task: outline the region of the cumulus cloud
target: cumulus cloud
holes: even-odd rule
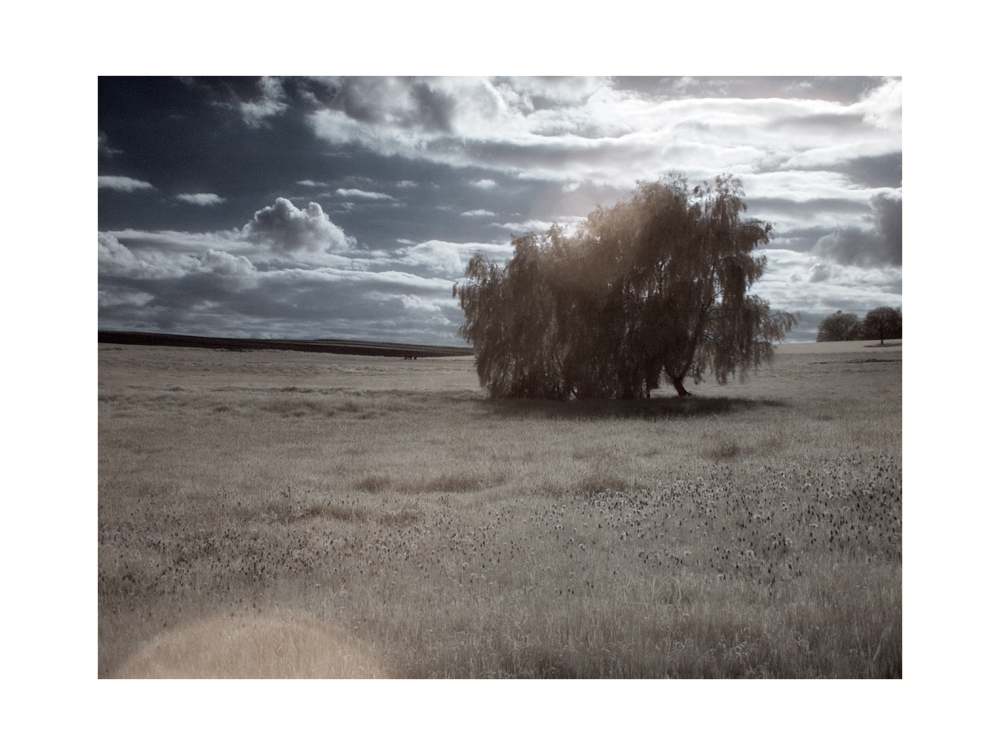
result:
[[[194,194],[179,194],[175,197],[181,201],[200,206],[210,206],[222,203],[226,200],[214,193],[196,193]]]
[[[496,215],[496,213],[485,209],[478,209],[476,210],[461,212],[461,216],[468,217],[491,217]]]
[[[393,200],[392,196],[382,193],[365,191],[357,189],[342,189],[337,189],[336,194],[339,196],[376,200]]]
[[[132,193],[137,190],[145,190],[154,189],[153,185],[147,182],[122,176],[98,176],[98,189],[104,188]]]
[[[356,243],[353,237],[347,236],[342,229],[331,221],[329,216],[317,202],[309,202],[305,209],[299,209],[287,198],[278,198],[274,205],[257,211],[252,220],[242,228],[242,236],[254,244],[264,246],[280,255],[291,255],[297,252],[340,252],[352,249]]]
[[[852,226],[839,229],[818,239],[812,250],[813,254],[847,265],[866,267],[900,267],[902,263],[902,196],[900,192],[875,193],[870,201],[872,228]]]
[[[244,256],[235,256],[223,251],[209,249],[201,259],[202,269],[221,275],[231,277],[244,277],[252,275],[256,270],[253,264]]]
[[[471,182],[473,186],[475,186],[481,189],[491,189],[496,187],[497,185],[496,181],[489,179],[483,179]]]

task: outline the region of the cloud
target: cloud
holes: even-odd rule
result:
[[[104,188],[118,191],[131,192],[138,190],[143,190],[154,189],[153,185],[147,182],[122,176],[98,176],[98,189]]]
[[[384,193],[370,192],[357,189],[345,189],[341,188],[336,190],[336,194],[340,196],[376,200],[393,200],[393,197]]]
[[[851,226],[839,229],[818,239],[811,251],[815,255],[836,261],[841,264],[865,267],[900,267],[902,263],[902,197],[900,192],[881,192],[873,195],[870,201],[873,229]]]
[[[524,179],[566,182],[587,181],[629,189],[638,178],[652,180],[674,168],[697,180],[725,172],[751,174],[764,170],[813,170],[818,166],[901,151],[899,131],[891,126],[899,103],[891,80],[853,101],[807,96],[827,86],[821,82],[782,81],[777,89],[797,92],[796,98],[750,97],[753,81],[717,80],[721,88],[731,84],[735,93],[720,99],[717,92],[701,91],[687,99],[651,94],[642,87],[617,88],[611,79],[490,79],[469,77],[454,79],[343,79],[334,102],[308,115],[306,121],[321,140],[340,146],[352,144],[379,154],[462,167],[486,168]],[[853,82],[849,88],[857,96],[861,83]]]
[[[301,210],[286,198],[278,198],[273,205],[261,209],[241,228],[206,233],[128,230],[98,233],[99,327],[240,336],[333,337],[372,338],[418,343],[460,343],[456,333],[463,316],[451,294],[452,284],[462,276],[470,258],[479,251],[494,259],[510,258],[510,244],[459,243],[434,240],[418,244],[403,240],[404,246],[388,251],[359,250],[351,237],[333,223],[318,204],[311,203]]]
[[[850,265],[842,265],[833,260],[819,259],[813,255],[778,249],[767,249],[766,254],[768,264],[764,274],[754,285],[751,292],[769,300],[773,309],[781,309],[798,314],[802,317],[788,338],[792,342],[815,341],[818,324],[826,316],[838,310],[856,313],[861,317],[876,306],[902,306],[902,269],[897,267],[866,268]]]
[[[202,269],[224,276],[233,277],[246,277],[257,271],[254,265],[244,256],[234,256],[226,252],[209,249],[201,259]]]
[[[195,258],[185,255],[179,255],[157,251],[133,250],[119,241],[112,233],[98,233],[98,275],[114,278],[128,278],[142,280],[181,277],[199,268],[199,263]]]
[[[251,128],[258,129],[263,125],[266,119],[283,113],[288,109],[283,88],[280,80],[272,77],[263,77],[258,81],[257,86],[260,91],[260,96],[248,102],[239,102],[237,106],[244,122]]]
[[[531,219],[522,222],[490,223],[492,227],[499,228],[509,231],[514,235],[520,236],[530,232],[545,234],[554,224],[559,226],[565,234],[572,235],[586,218],[584,216],[560,215],[551,220]]]
[[[888,78],[881,85],[873,89],[859,102],[852,108],[863,114],[865,123],[871,124],[880,129],[899,132],[902,124],[902,81],[897,78]]]
[[[212,91],[227,90],[225,124],[253,140],[261,138],[241,127],[260,128],[295,107],[296,117],[273,122],[273,154],[287,157],[291,145],[297,157],[263,162],[283,165],[281,175],[251,191],[214,181],[201,184],[221,191],[232,211],[236,198],[297,184],[305,197],[279,198],[244,225],[208,233],[122,229],[99,237],[101,317],[123,322],[177,322],[192,327],[293,334],[327,326],[355,338],[385,327],[406,329],[406,313],[437,311],[448,339],[462,317],[447,296],[476,248],[459,242],[498,242],[508,234],[548,230],[552,219],[576,218],[627,196],[637,179],[653,180],[675,168],[695,182],[729,171],[744,178],[750,215],[773,223],[776,238],[766,251],[773,263],[758,291],[777,304],[815,318],[835,310],[856,311],[872,302],[892,304],[901,294],[901,87],[898,79],[791,78],[659,79],[464,78],[219,81]],[[133,212],[135,197],[102,192],[102,228],[152,222]],[[155,188],[151,183],[104,175],[98,185],[124,192]],[[324,161],[333,153],[347,164],[377,166],[377,181],[336,168]],[[103,172],[130,172],[109,161],[107,136],[98,132]],[[110,121],[99,125],[132,155],[137,147]],[[185,185],[173,175],[142,169],[157,187]],[[510,244],[481,244],[492,260],[510,258]],[[310,132],[323,154],[319,162],[301,160]],[[191,211],[180,213],[181,222],[204,223]],[[183,302],[196,302],[198,311],[180,312]],[[391,189],[407,202],[406,208],[386,192]]]
[[[102,280],[99,287],[99,327],[107,329],[142,330],[237,337],[348,338],[417,343],[462,344],[456,333],[463,315],[451,295],[453,280],[423,277],[400,271],[352,271],[323,268],[314,270],[292,269],[253,272],[250,276],[234,276],[199,269],[182,278],[160,279]]]
[[[214,193],[197,193],[195,194],[178,194],[175,198],[188,203],[203,206],[209,206],[222,203],[226,200]]]
[[[384,255],[373,261],[373,267],[406,268],[424,277],[455,280],[463,276],[469,260],[477,253],[481,253],[493,260],[507,259],[512,255],[512,251],[509,243],[461,243],[435,240],[409,245]]]
[[[102,131],[99,131],[98,140],[98,144],[99,154],[111,159],[115,154],[121,154],[122,150],[111,148],[107,134]]]
[[[285,198],[278,198],[274,205],[257,211],[251,221],[244,226],[241,236],[256,245],[264,246],[277,254],[286,256],[301,252],[342,252],[354,248],[356,241],[344,233],[343,229],[331,222],[329,215],[315,202],[309,202],[304,210],[296,208],[292,202]]]

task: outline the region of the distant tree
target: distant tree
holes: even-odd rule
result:
[[[819,325],[816,342],[835,341],[844,341],[861,340],[864,336],[860,321],[857,315],[850,313],[844,313],[840,310],[826,317]]]
[[[862,324],[865,335],[868,339],[878,338],[883,346],[885,338],[894,339],[902,339],[902,313],[901,308],[892,308],[885,305],[871,310],[867,313]]]
[[[473,345],[480,383],[495,397],[566,398],[635,398],[649,395],[664,374],[680,396],[686,395],[685,378],[698,383],[709,370],[722,383],[772,358],[772,341],[781,340],[796,321],[789,313],[771,313],[768,302],[747,292],[765,270],[766,258],[753,250],[770,240],[771,225],[739,216],[746,209],[740,180],[723,176],[689,190],[685,178],[674,176],[652,183],[639,182],[633,197],[610,208],[597,207],[572,237],[554,224],[546,234],[531,233],[513,239],[514,257],[502,267],[478,254],[468,264],[465,280],[453,289],[467,318],[459,333]]]

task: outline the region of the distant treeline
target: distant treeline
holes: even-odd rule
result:
[[[869,311],[862,320],[854,313],[845,313],[839,310],[822,321],[818,329],[817,342],[830,341],[879,340],[884,343],[885,339],[902,339],[902,309],[882,306]]]
[[[169,346],[234,350],[286,350],[372,356],[401,357],[413,358],[429,357],[470,356],[473,352],[472,348],[326,339],[310,340],[272,339],[252,339],[204,337],[156,333],[108,331],[98,331],[98,343],[134,345]]]

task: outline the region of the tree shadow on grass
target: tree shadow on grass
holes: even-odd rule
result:
[[[612,418],[657,420],[665,419],[719,415],[753,410],[766,407],[787,407],[786,402],[776,400],[689,396],[684,398],[678,397],[660,397],[636,400],[617,400],[603,399],[562,401],[534,399],[484,399],[484,405],[493,416],[532,417],[577,420],[598,420]]]

